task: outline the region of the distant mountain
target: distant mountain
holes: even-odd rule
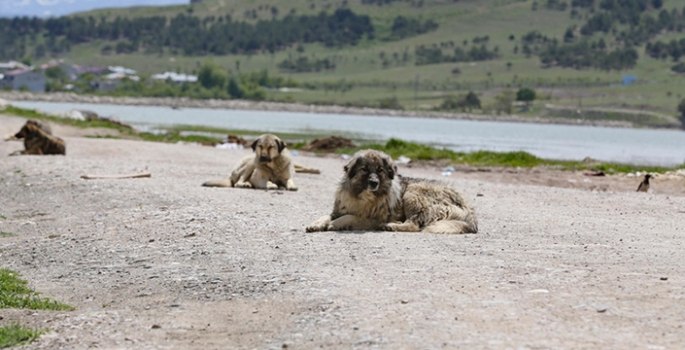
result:
[[[73,13],[104,8],[140,6],[160,6],[184,4],[188,4],[191,0],[0,0],[0,17],[29,16],[36,16],[43,17],[67,15]]]

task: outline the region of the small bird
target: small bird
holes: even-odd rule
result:
[[[637,189],[637,192],[647,192],[649,189],[650,185],[649,180],[651,177],[651,175],[650,174],[646,174],[643,181],[640,183]]]

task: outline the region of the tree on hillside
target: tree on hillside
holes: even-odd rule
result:
[[[685,129],[685,98],[683,99],[682,99],[678,106],[678,110],[680,113],[680,114],[679,118],[681,122],[684,129]]]
[[[475,108],[481,108],[481,102],[477,95],[473,92],[469,92],[468,94],[464,95],[457,96],[449,95],[444,98],[443,102],[438,109],[449,110],[455,110],[470,111]]]
[[[225,85],[227,76],[225,71],[219,67],[210,62],[206,62],[200,69],[198,76],[198,80],[202,86],[208,89],[212,89],[216,87],[222,88]]]
[[[513,112],[512,108],[512,104],[516,97],[516,95],[512,90],[507,90],[494,97],[496,101],[495,108],[498,114],[503,112],[507,114],[511,114]]]
[[[471,91],[466,95],[465,99],[467,106],[467,108],[476,108],[481,108],[481,102],[477,95],[473,92]]]
[[[525,102],[528,104],[536,99],[536,94],[534,90],[530,88],[524,88],[526,87],[519,89],[516,95],[516,100],[519,101]]]

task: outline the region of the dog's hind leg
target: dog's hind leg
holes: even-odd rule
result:
[[[255,166],[250,159],[243,159],[241,165],[233,171],[230,178],[234,187],[239,188],[252,188],[253,186],[249,181],[253,174],[255,170]]]
[[[406,221],[404,222],[398,222],[388,223],[382,226],[381,229],[386,231],[405,232],[421,232],[420,226],[415,223],[411,221]]]
[[[332,221],[328,226],[327,230],[332,231],[360,231],[375,230],[379,229],[377,220],[370,219],[348,214],[349,215],[344,215]]]
[[[208,181],[202,184],[202,186],[207,187],[233,187],[232,182],[230,178],[226,178],[221,180],[215,181]]]
[[[477,227],[464,221],[454,220],[441,220],[434,222],[422,229],[421,232],[433,233],[440,234],[456,234],[473,233],[477,233]]]

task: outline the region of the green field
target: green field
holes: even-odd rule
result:
[[[305,0],[278,1],[256,0],[207,0],[191,6],[143,7],[120,9],[106,9],[73,15],[98,18],[137,17],[160,15],[171,17],[181,13],[203,16],[231,15],[234,21],[252,22],[274,18],[270,7],[278,7],[277,19],[293,12],[297,15],[314,14],[346,7],[358,14],[369,15],[376,30],[375,39],[362,41],[353,46],[332,48],[316,43],[303,45],[304,51],[299,53],[295,45],[285,50],[262,54],[188,57],[167,48],[160,54],[118,54],[103,56],[101,50],[108,42],[93,42],[73,46],[64,61],[87,65],[122,65],[136,69],[144,76],[168,70],[193,73],[208,59],[230,72],[246,72],[266,69],[272,74],[291,78],[298,82],[317,84],[318,89],[272,90],[266,95],[269,100],[311,103],[329,103],[376,106],[380,99],[396,97],[404,109],[419,110],[432,109],[439,105],[445,96],[475,91],[480,95],[486,114],[495,102],[494,96],[505,90],[525,86],[535,88],[542,99],[531,111],[518,113],[534,115],[547,104],[578,107],[602,107],[653,111],[672,116],[677,116],[676,107],[685,94],[685,78],[669,70],[674,63],[669,59],[656,59],[646,56],[644,46],[636,47],[640,57],[634,69],[608,72],[595,69],[543,68],[539,58],[534,55],[527,58],[521,51],[514,53],[515,46],[521,47],[520,38],[534,29],[549,37],[561,40],[567,27],[584,24],[592,13],[584,9],[574,18],[570,17],[571,5],[564,11],[546,9],[546,0],[461,0],[457,1],[423,0],[421,8],[416,6],[417,1],[396,1],[383,6],[364,4],[358,0],[323,1]],[[467,49],[474,45],[472,38],[489,36],[488,48],[498,47],[500,55],[496,60],[465,63],[447,63],[416,66],[414,52],[416,46],[452,42]],[[387,40],[393,20],[399,15],[424,20],[431,19],[439,24],[438,30],[400,40]],[[287,58],[300,56],[316,59],[330,58],[337,65],[334,70],[315,73],[282,73],[276,65]],[[685,37],[682,32],[667,32],[651,40],[667,41]],[[665,0],[662,8],[683,10],[685,0]],[[637,82],[629,86],[620,86],[622,75],[638,75]],[[591,38],[606,37],[609,47],[616,45],[612,36],[599,33]],[[350,90],[335,89],[336,84],[350,86]],[[539,4],[537,11],[531,10],[534,2]],[[381,55],[389,62],[383,67]],[[658,16],[658,10],[651,10],[651,15]],[[455,68],[460,70],[459,74],[452,73]],[[407,52],[408,60],[401,59]]]

